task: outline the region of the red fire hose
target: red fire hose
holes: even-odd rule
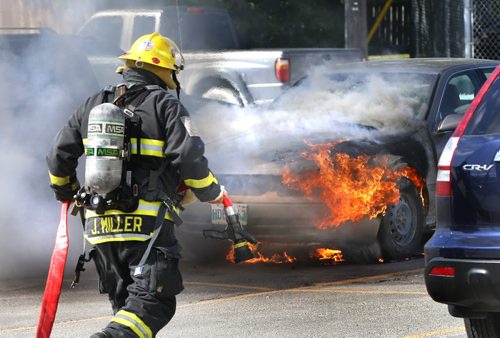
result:
[[[70,202],[63,202],[61,209],[61,215],[56,238],[55,246],[52,254],[44,295],[42,301],[40,315],[37,329],[36,338],[48,338],[50,336],[55,318],[62,285],[69,244],[67,223],[68,219],[68,213]]]

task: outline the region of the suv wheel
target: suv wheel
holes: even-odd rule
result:
[[[464,320],[467,336],[473,338],[479,338],[500,337],[500,314],[489,314],[486,318],[480,319],[468,318],[464,318]]]
[[[408,181],[404,180],[405,187],[400,189],[400,201],[395,205],[390,205],[382,219],[378,237],[384,259],[389,260],[400,260],[411,256],[416,253],[422,242],[424,219],[424,207],[419,194],[415,186]]]

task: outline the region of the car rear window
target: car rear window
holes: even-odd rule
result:
[[[500,79],[497,77],[491,86],[476,110],[464,133],[466,135],[475,135],[500,134]]]

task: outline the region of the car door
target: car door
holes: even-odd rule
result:
[[[467,109],[487,77],[483,71],[479,72],[475,69],[470,69],[464,71],[456,72],[446,77],[439,87],[441,90],[436,93],[436,98],[439,102],[431,127],[433,131],[433,135],[437,157],[440,156],[445,145],[452,133],[454,128],[450,130],[441,130],[444,122],[455,122],[456,125]],[[490,67],[490,73],[493,71],[494,67]]]

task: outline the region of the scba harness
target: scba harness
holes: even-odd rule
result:
[[[126,213],[130,213],[136,210],[140,204],[141,199],[150,202],[160,201],[176,224],[180,226],[182,222],[175,209],[182,209],[176,195],[178,182],[161,179],[163,173],[172,169],[168,159],[162,158],[161,164],[157,170],[152,170],[140,168],[137,158],[132,158],[133,154],[141,155],[141,117],[134,112],[150,93],[157,90],[162,90],[161,86],[153,85],[144,86],[138,85],[128,88],[124,85],[106,88],[102,103],[92,108],[89,114],[87,130],[87,140],[85,144],[86,163],[85,176],[85,184],[75,197],[76,204],[92,211],[99,215],[104,213],[108,210],[118,210]],[[163,149],[154,151],[163,155]],[[109,103],[112,94],[114,99]]]
[[[131,212],[138,208],[140,184],[132,183],[131,158],[133,153],[140,154],[141,140],[140,141],[141,119],[134,111],[153,90],[162,89],[158,86],[133,86],[129,89],[124,85],[106,88],[103,103],[96,106],[89,113],[87,132],[87,139],[85,145],[86,164],[85,175],[85,184],[75,197],[78,205],[94,211],[99,215],[110,209]],[[112,94],[114,96],[111,104],[109,103]]]

